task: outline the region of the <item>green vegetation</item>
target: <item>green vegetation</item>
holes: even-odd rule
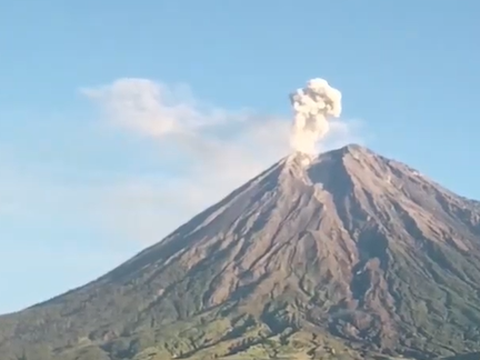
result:
[[[64,350],[59,354],[49,351],[40,352],[33,347],[26,346],[17,354],[12,354],[7,357],[2,356],[2,360],[116,360],[124,359],[141,360],[164,360],[175,359],[208,360],[218,359],[241,360],[288,358],[289,359],[361,359],[360,354],[346,347],[342,342],[327,335],[321,338],[308,333],[287,328],[281,334],[274,334],[266,325],[257,323],[250,316],[231,322],[227,320],[216,320],[206,323],[200,318],[194,323],[180,323],[169,326],[160,331],[145,332],[128,337],[122,337],[103,344],[86,343]]]

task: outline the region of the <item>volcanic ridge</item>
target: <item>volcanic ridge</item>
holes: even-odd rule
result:
[[[351,145],[315,156],[296,152],[283,159],[191,220],[164,239],[102,277],[82,287],[17,313],[0,317],[0,359],[7,360],[187,359],[338,359],[353,359],[400,356],[423,359],[480,351],[480,203],[454,194],[405,164],[381,156],[360,145]]]

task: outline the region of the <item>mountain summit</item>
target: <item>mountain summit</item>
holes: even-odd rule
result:
[[[293,358],[360,358],[382,354],[427,358],[480,350],[480,204],[452,193],[406,165],[383,157],[362,146],[351,145],[314,157],[297,152],[285,158],[179,228],[166,238],[90,284],[18,313],[0,317],[0,352],[4,360],[76,359],[222,359],[278,358],[283,355]]]

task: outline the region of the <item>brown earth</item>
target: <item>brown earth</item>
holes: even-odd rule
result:
[[[0,318],[0,345],[1,359],[77,359],[141,359],[149,350],[152,357],[212,358],[225,356],[235,359],[261,353],[268,359],[285,353],[312,358],[359,358],[383,354],[428,358],[480,351],[480,204],[452,193],[406,165],[383,157],[355,144],[313,157],[293,153],[178,229],[168,237],[92,283],[29,309]]]

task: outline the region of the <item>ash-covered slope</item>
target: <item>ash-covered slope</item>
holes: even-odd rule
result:
[[[283,353],[299,353],[311,357],[334,353],[353,358],[372,351],[410,354],[420,357],[480,350],[480,301],[480,207],[477,203],[453,194],[405,165],[382,157],[361,146],[351,145],[313,158],[298,153],[284,159],[187,223],[161,242],[151,247],[95,282],[22,312],[0,318],[0,351],[13,360],[30,350],[28,359],[36,359],[42,351],[68,359],[141,358],[148,351],[162,359],[177,356],[201,358],[250,355],[269,357]]]

